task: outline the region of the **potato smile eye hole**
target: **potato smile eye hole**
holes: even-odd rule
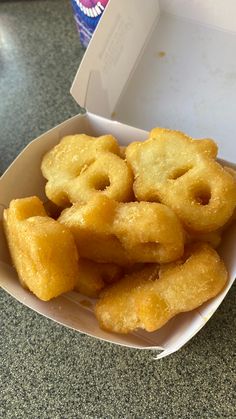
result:
[[[98,191],[103,191],[108,187],[111,185],[110,180],[107,175],[102,177],[98,178],[94,180],[93,185],[94,189]]]
[[[207,186],[206,186],[199,189],[194,192],[194,200],[199,204],[203,206],[205,206],[209,204],[211,197],[211,191],[209,187]]]
[[[175,169],[169,177],[170,180],[176,180],[181,177],[185,174],[190,170],[192,169],[192,166],[187,166],[189,167],[182,167]]]

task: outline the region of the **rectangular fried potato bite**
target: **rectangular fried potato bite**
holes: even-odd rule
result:
[[[4,211],[3,224],[12,259],[22,285],[29,289],[40,299],[46,301],[63,293],[73,289],[77,280],[78,274],[78,256],[73,237],[69,229],[58,222],[47,216],[46,212],[41,201],[36,197],[30,197],[28,198],[18,199],[11,201],[9,208]]]

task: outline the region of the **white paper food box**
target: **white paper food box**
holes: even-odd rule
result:
[[[228,161],[236,162],[236,136],[235,121],[236,99],[236,22],[236,2],[232,0],[200,0],[196,1],[176,0],[150,0],[146,2],[139,0],[110,0],[108,5],[81,64],[73,84],[71,92],[78,103],[87,109],[87,114],[73,117],[39,137],[28,145],[0,179],[0,202],[1,214],[11,199],[34,195],[46,200],[44,193],[45,181],[41,175],[40,166],[43,155],[65,135],[83,132],[96,136],[111,132],[123,146],[134,140],[143,140],[148,137],[145,129],[149,130],[156,125],[184,131],[193,137],[212,137],[217,141],[220,150],[219,157]],[[19,301],[41,314],[66,326],[95,337],[129,347],[158,350],[158,359],[178,350],[202,328],[215,311],[227,293],[233,282],[236,275],[236,225],[227,234],[220,249],[221,254],[228,268],[230,277],[226,289],[218,296],[194,311],[176,316],[157,332],[149,333],[142,331],[126,335],[109,334],[100,329],[93,313],[92,305],[87,304],[88,298],[73,292],[61,296],[49,302],[42,302],[21,287],[17,279],[17,274],[12,266],[2,228],[0,232],[0,285]]]

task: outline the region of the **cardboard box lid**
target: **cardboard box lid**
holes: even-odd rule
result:
[[[236,1],[228,0],[227,4],[221,0],[186,2],[186,0],[170,0],[164,1],[150,0],[146,3],[140,0],[118,1],[110,0],[81,63],[70,92],[77,102],[91,112],[148,130],[154,126],[164,126],[184,131],[193,137],[213,137],[219,145],[221,158],[236,162],[235,131],[236,74],[236,56],[235,52],[236,38]]]

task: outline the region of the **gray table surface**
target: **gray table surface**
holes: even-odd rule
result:
[[[0,392],[0,418],[182,418],[232,418],[236,416],[235,405],[235,350],[236,342],[235,285],[217,312],[200,333],[189,342],[182,350],[163,360],[154,361],[152,352],[127,349],[102,342],[70,330],[40,316],[16,301],[4,292],[0,290],[0,356],[1,387]],[[59,0],[34,0],[28,1],[0,1],[0,169],[2,173],[29,141],[58,123],[77,113],[79,108],[70,96],[69,89],[83,53],[74,24],[69,1]]]

